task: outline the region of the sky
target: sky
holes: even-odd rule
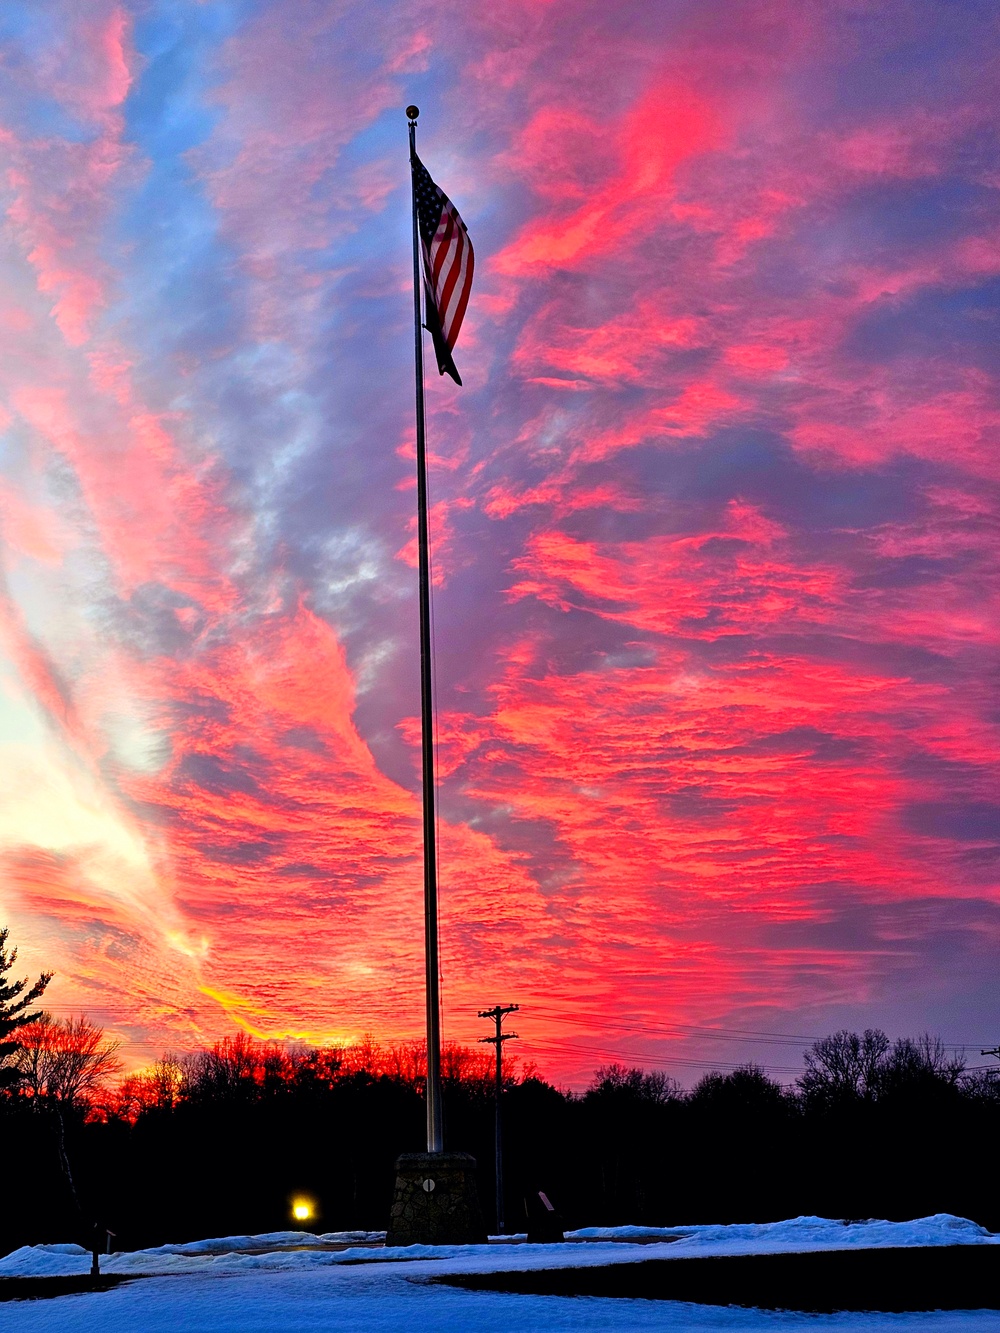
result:
[[[519,1054],[570,1087],[612,1058],[666,1069],[684,1082],[750,1058],[791,1079],[806,1038],[868,1025],[978,1047],[999,1037],[998,488],[998,14],[991,0],[506,0],[435,0],[5,0],[0,18],[0,913],[25,969],[54,969],[49,1008],[103,1022],[132,1066],[236,1032],[317,1042],[418,1039],[423,1019],[411,260],[405,105],[420,105],[419,153],[469,225],[477,278],[455,356],[465,387],[429,372],[444,1037],[469,1042],[487,1031],[476,1010],[518,1002]]]

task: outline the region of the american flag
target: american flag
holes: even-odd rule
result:
[[[434,182],[420,160],[414,155],[412,165],[418,224],[420,234],[425,288],[425,326],[432,335],[440,374],[448,373],[460,386],[462,382],[454,363],[452,354],[465,314],[473,279],[474,251],[465,225],[453,204]]]

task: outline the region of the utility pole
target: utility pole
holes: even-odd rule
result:
[[[493,1020],[495,1024],[495,1035],[479,1038],[480,1042],[495,1045],[496,1053],[495,1154],[496,1194],[496,1218],[497,1234],[503,1234],[505,1230],[502,1162],[502,1119],[501,1102],[503,1086],[502,1077],[502,1051],[504,1042],[519,1037],[516,1032],[502,1032],[503,1021],[507,1014],[518,1011],[520,1006],[516,1005],[504,1006],[496,1005],[492,1009],[478,1012],[479,1017]]]
[[[993,1056],[1000,1059],[1000,1045],[996,1048],[985,1050],[981,1050],[981,1055],[986,1055]]]

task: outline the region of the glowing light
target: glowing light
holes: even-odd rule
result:
[[[314,1204],[309,1199],[298,1197],[292,1201],[292,1215],[296,1221],[305,1221],[309,1220],[314,1216],[315,1210]]]

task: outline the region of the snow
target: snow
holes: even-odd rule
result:
[[[687,1255],[781,1253],[830,1249],[969,1244],[1000,1244],[1000,1238],[972,1221],[945,1213],[906,1222],[876,1220],[849,1222],[806,1216],[775,1223],[714,1225],[663,1228],[628,1226],[583,1229],[566,1233],[569,1240],[589,1242],[585,1245],[515,1243],[520,1237],[497,1238],[491,1245],[376,1247],[386,1233],[349,1231],[319,1234],[287,1231],[209,1239],[101,1256],[101,1272],[120,1275],[150,1275],[312,1270],[342,1265],[435,1261],[447,1272],[476,1272],[683,1257]],[[89,1272],[90,1253],[76,1244],[50,1244],[18,1249],[0,1260],[0,1276],[69,1276]]]
[[[775,1223],[656,1228],[642,1227],[585,1228],[569,1235],[577,1244],[371,1247],[384,1233],[340,1232],[317,1235],[295,1231],[218,1238],[101,1257],[102,1272],[150,1279],[104,1292],[3,1304],[4,1333],[114,1333],[127,1328],[162,1333],[292,1333],[315,1329],[367,1333],[419,1324],[421,1330],[498,1330],[680,1329],[758,1333],[804,1328],[833,1333],[861,1333],[868,1329],[899,1333],[1000,1333],[1000,1311],[817,1315],[596,1297],[554,1297],[460,1290],[426,1282],[432,1276],[681,1258],[686,1255],[776,1253],[867,1247],[1000,1243],[1000,1239],[967,1219],[941,1214],[904,1223],[876,1220],[846,1223],[812,1216]],[[77,1245],[25,1246],[0,1260],[0,1277],[71,1275],[89,1272],[90,1255]]]
[[[949,1214],[937,1214],[903,1223],[874,1220],[846,1222],[813,1216],[803,1216],[777,1223],[716,1225],[666,1228],[623,1226],[607,1228],[586,1228],[567,1233],[567,1237],[583,1240],[649,1241],[677,1237],[680,1248],[675,1254],[710,1248],[711,1253],[736,1253],[804,1251],[832,1248],[1000,1243],[1000,1238],[970,1220]]]
[[[379,1243],[384,1241],[386,1235],[385,1231],[346,1231],[317,1234],[308,1233],[296,1230],[227,1237],[177,1244],[169,1244],[142,1252],[146,1254],[167,1254],[184,1255],[238,1253],[300,1247],[307,1245],[340,1245],[354,1243]]]

